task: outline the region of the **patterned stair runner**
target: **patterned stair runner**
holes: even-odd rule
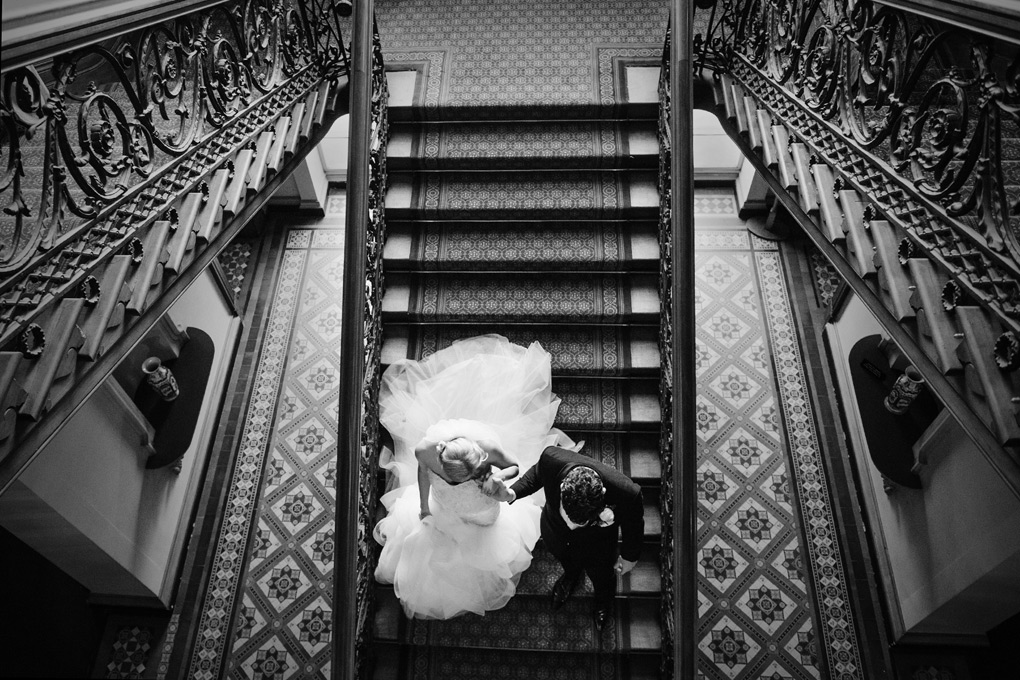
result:
[[[383,304],[385,327],[384,362],[427,356],[461,338],[495,331],[522,345],[538,339],[553,356],[553,389],[562,399],[556,424],[585,445],[584,452],[631,475],[645,490],[646,544],[638,568],[620,581],[614,620],[599,634],[592,621],[592,595],[589,583],[560,611],[553,613],[548,594],[562,569],[539,542],[532,567],[523,576],[518,593],[503,610],[442,621],[407,620],[390,587],[377,587],[374,678],[655,678],[660,663],[658,397],[658,295],[654,272],[659,258],[653,222],[659,199],[654,183],[655,147],[653,120],[575,120],[395,124],[389,160],[393,175],[386,208],[392,228],[386,249],[387,291]]]

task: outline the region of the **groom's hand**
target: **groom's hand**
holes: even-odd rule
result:
[[[630,572],[634,567],[637,561],[630,561],[623,558],[619,557],[614,568],[616,573],[621,576]]]

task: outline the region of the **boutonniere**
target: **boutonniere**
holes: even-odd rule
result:
[[[611,526],[615,521],[615,514],[612,508],[607,506],[600,513],[598,517],[599,522],[599,526],[606,527]]]

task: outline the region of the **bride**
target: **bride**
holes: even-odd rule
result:
[[[374,537],[383,546],[375,576],[382,583],[392,583],[408,617],[445,619],[469,612],[480,614],[503,607],[514,594],[521,574],[531,563],[531,553],[538,538],[542,497],[531,496],[508,506],[485,494],[497,480],[509,481],[532,466],[547,445],[573,447],[573,441],[552,426],[560,400],[551,393],[551,357],[536,341],[526,349],[497,334],[461,340],[421,361],[401,360],[384,372],[380,397],[380,420],[394,439],[394,451],[384,450],[380,464],[388,471],[387,493],[381,498],[388,514],[375,526]]]

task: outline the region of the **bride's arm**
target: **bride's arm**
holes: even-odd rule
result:
[[[499,470],[492,475],[502,480],[509,479],[517,475],[519,471],[519,461],[512,455],[502,450],[498,443],[493,440],[487,439],[481,439],[476,442],[488,455],[487,462]]]
[[[429,506],[430,481],[427,470],[434,467],[428,463],[439,460],[435,443],[423,438],[416,448],[415,453],[418,464],[417,477],[420,502],[420,518],[423,519],[431,514]]]

